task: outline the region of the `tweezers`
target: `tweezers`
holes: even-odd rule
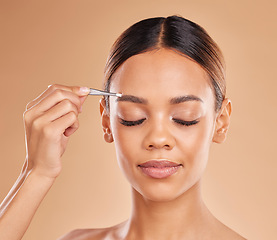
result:
[[[96,89],[90,88],[90,91],[88,95],[103,96],[113,96],[120,97],[123,95],[120,93],[114,93],[100,90]]]

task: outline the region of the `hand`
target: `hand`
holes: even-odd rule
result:
[[[55,178],[60,174],[62,168],[61,163],[61,158],[66,148],[69,137],[79,128],[78,116],[81,112],[81,107],[85,100],[88,94],[88,91],[81,91],[80,87],[72,87],[54,84],[52,85],[37,98],[30,102],[27,106],[23,116],[24,120],[26,148],[27,154],[26,158],[28,171],[36,171],[36,173],[46,177]]]

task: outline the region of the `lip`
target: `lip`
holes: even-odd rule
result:
[[[177,172],[182,165],[178,163],[166,160],[151,160],[144,163],[138,165],[138,166],[144,174],[145,174],[150,177],[159,179],[166,178],[172,175]]]

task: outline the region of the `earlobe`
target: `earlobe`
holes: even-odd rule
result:
[[[214,133],[212,141],[218,143],[223,143],[225,140],[227,136],[227,132],[230,124],[230,115],[231,117],[232,108],[231,101],[227,98],[223,100],[222,106],[217,116],[216,120]]]
[[[108,143],[112,143],[114,141],[113,138],[112,134],[110,134],[104,133],[104,140]]]
[[[102,123],[102,127],[104,134],[104,140],[109,143],[113,142],[113,138],[110,126],[110,117],[108,113],[106,108],[105,99],[102,98],[99,103],[100,103],[100,111]]]

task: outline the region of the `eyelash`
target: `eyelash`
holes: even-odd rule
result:
[[[146,119],[147,118],[145,118],[135,121],[129,121],[122,119],[120,119],[120,123],[125,126],[134,126],[142,124]]]
[[[125,126],[136,126],[141,124],[147,119],[145,118],[135,121],[129,121],[122,119],[120,119],[120,123]],[[173,118],[172,120],[178,124],[185,126],[189,126],[197,124],[199,121],[200,120],[186,121],[182,120]]]
[[[186,121],[182,120],[173,118],[172,120],[178,124],[188,126],[194,125],[198,123],[199,121],[200,120]]]

